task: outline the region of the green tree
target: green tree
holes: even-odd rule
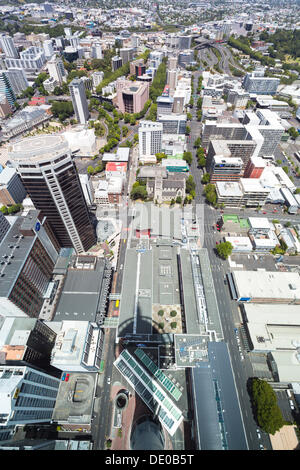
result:
[[[204,168],[206,165],[206,158],[203,156],[199,157],[198,158],[198,165],[200,168]]]
[[[193,191],[195,190],[196,186],[194,179],[192,175],[191,175],[187,178],[186,183],[186,192],[189,194]]]
[[[59,118],[62,122],[73,114],[74,112],[73,106],[71,101],[62,102],[58,101],[53,101],[52,103],[51,110],[53,114],[54,117]]]
[[[166,64],[167,60],[168,59],[164,58],[163,59],[157,70],[157,71],[150,87],[149,94],[150,97],[153,102],[156,102],[157,97],[160,96],[164,88],[166,81],[167,73],[167,69]]]
[[[38,75],[38,76],[35,80],[35,85],[38,87],[42,85],[44,81],[48,78],[48,74],[45,72],[43,72]]]
[[[20,98],[31,98],[34,94],[34,89],[30,86],[28,87],[22,92],[20,96],[22,97]]]
[[[147,119],[151,120],[152,121],[156,121],[157,119],[157,104],[155,103],[154,102],[151,106],[151,107],[148,114]]]
[[[290,135],[293,140],[296,140],[299,135],[299,132],[294,128],[296,127],[290,127],[288,130],[289,135]]]
[[[194,142],[194,146],[195,148],[199,148],[201,145],[201,139],[199,136]]]
[[[88,166],[87,168],[87,172],[90,176],[91,175],[95,173],[95,170],[93,166]]]
[[[201,181],[203,184],[206,184],[210,182],[210,175],[209,173],[205,173],[202,178]]]
[[[224,259],[226,259],[231,255],[233,247],[231,243],[229,242],[222,242],[217,245],[217,251],[220,257],[221,257]]]
[[[145,200],[148,196],[148,194],[146,188],[142,185],[139,184],[135,186],[135,183],[130,194],[131,199],[136,200],[136,199],[140,199]]]
[[[128,132],[128,127],[127,126],[123,126],[122,129],[122,136],[125,137],[127,136]]]
[[[191,165],[193,157],[191,152],[187,151],[185,151],[183,155],[183,159],[190,165]]]
[[[161,152],[156,154],[156,158],[158,162],[161,162],[162,159],[167,158],[167,155],[165,153]]]
[[[215,205],[217,201],[217,196],[215,186],[215,185],[210,183],[205,185],[204,191],[206,198],[207,202],[208,202],[213,205]]]
[[[275,393],[271,386],[264,380],[256,378],[252,380],[252,385],[251,389],[254,407],[258,424],[264,432],[274,435],[285,423],[280,409],[277,402],[277,398]]]

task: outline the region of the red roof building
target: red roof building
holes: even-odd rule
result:
[[[34,96],[30,99],[32,100],[28,102],[28,105],[33,106],[37,106],[46,104],[46,100],[44,96]]]

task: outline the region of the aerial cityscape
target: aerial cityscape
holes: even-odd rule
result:
[[[109,462],[136,468],[140,453],[152,452],[150,460],[138,461],[153,464],[190,464],[198,451],[275,451],[300,449],[300,1],[203,0],[103,0],[53,1],[0,0],[0,451],[27,450],[103,451]]]

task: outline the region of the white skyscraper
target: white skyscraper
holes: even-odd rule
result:
[[[13,40],[10,36],[6,35],[1,35],[0,38],[0,45],[2,50],[7,58],[14,58],[18,59],[19,57],[19,55],[15,47]]]
[[[102,47],[100,43],[94,43],[91,48],[91,57],[95,59],[102,59],[103,57],[102,51]]]
[[[64,68],[63,61],[58,57],[54,56],[48,61],[47,65],[48,71],[51,78],[52,78],[61,85],[62,83],[67,81],[67,73],[65,69]]]
[[[47,59],[52,57],[54,53],[53,44],[52,45],[52,40],[47,40],[43,42],[43,46],[45,53],[45,55]]]
[[[51,420],[60,383],[60,379],[30,367],[24,366],[0,366],[0,427],[4,427],[14,425],[49,422]]]
[[[88,121],[89,117],[88,103],[87,101],[84,82],[79,79],[74,79],[69,85],[70,92],[76,118],[79,123],[84,124]]]
[[[11,68],[2,72],[6,74],[6,75],[16,96],[17,96],[22,93],[25,89],[29,87],[29,83],[26,77],[24,70],[21,68]]]
[[[102,71],[95,71],[92,75],[93,84],[94,90],[102,81],[104,76],[104,72]]]
[[[162,144],[163,124],[161,123],[149,121],[143,120],[145,121],[140,121],[139,130],[139,157],[141,161],[149,161],[156,160],[155,154],[161,152]]]

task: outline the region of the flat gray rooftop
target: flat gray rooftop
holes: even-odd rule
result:
[[[180,265],[182,288],[182,295],[184,307],[186,327],[187,334],[197,334],[204,333],[205,331],[204,325],[200,324],[198,317],[197,307],[196,302],[192,269],[191,264],[191,260],[190,251],[181,249],[180,254]]]
[[[200,364],[199,366],[192,369],[193,391],[199,450],[247,450],[248,448],[236,389],[227,346],[225,342],[208,342],[208,352],[209,362]]]
[[[67,141],[62,135],[52,134],[45,134],[41,136],[31,137],[25,138],[9,147],[9,153],[8,151],[9,160],[13,161],[15,160],[28,162],[29,160],[35,162],[46,160],[51,160],[58,155],[65,153],[70,153]]]
[[[213,279],[207,249],[204,248],[197,251],[200,263],[201,274],[204,290],[208,319],[208,329],[215,331],[217,340],[223,339],[223,332],[220,318],[219,311]]]
[[[35,236],[25,236],[20,239],[20,229],[24,222],[24,217],[15,217],[15,221],[6,234],[0,246],[0,271],[3,275],[0,282],[0,297],[7,297],[12,289],[17,278],[25,262],[32,247]],[[39,211],[31,211],[33,215],[37,215]],[[8,258],[11,254],[14,258]],[[35,222],[37,220],[35,216]],[[13,248],[17,246],[19,248]]]
[[[95,380],[97,380],[97,374],[85,372],[81,373],[75,372],[71,372],[70,377],[68,382],[61,381],[58,393],[55,407],[53,412],[52,419],[59,423],[78,424],[79,428],[81,424],[90,424],[91,420],[91,416],[93,409],[93,395],[95,384]],[[73,398],[70,400],[70,395]]]
[[[88,321],[92,322],[96,320],[97,307],[98,307],[102,293],[103,275],[104,277],[105,264],[104,260],[98,259],[95,269],[69,269],[66,278],[62,293],[58,304],[55,316],[54,321],[73,320]]]
[[[144,204],[136,204],[135,209],[135,217],[132,222],[132,237],[136,237],[136,231],[149,230],[152,238],[159,237],[168,240],[176,240],[181,241],[182,237],[181,228],[181,223],[182,211],[177,208],[170,209],[169,207],[159,207],[150,203],[146,203]]]
[[[139,254],[135,249],[131,248],[126,251],[123,280],[120,304],[120,311],[118,332],[118,336],[121,337],[134,332],[142,334],[152,334],[152,252],[149,250]],[[140,262],[140,268],[139,273],[136,271]],[[134,318],[135,314],[136,309],[136,324]]]

